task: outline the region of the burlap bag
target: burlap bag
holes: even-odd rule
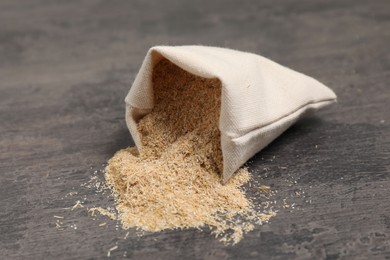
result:
[[[140,138],[137,128],[137,122],[145,115],[153,110],[153,95],[152,76],[153,68],[161,59],[165,58],[190,73],[206,78],[218,78],[222,84],[220,121],[219,126],[221,134],[221,145],[223,156],[223,181],[226,182],[233,174],[239,168],[250,158],[270,143],[301,117],[306,114],[328,105],[336,100],[334,92],[318,81],[305,75],[280,65],[259,55],[222,48],[201,46],[156,46],[149,50],[126,98],[126,122],[137,147],[142,150]]]

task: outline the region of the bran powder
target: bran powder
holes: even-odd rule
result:
[[[141,135],[142,147],[139,151],[134,147],[121,150],[110,159],[106,168],[105,177],[107,182],[117,196],[117,209],[124,228],[136,228],[153,232],[169,229],[198,228],[208,225],[222,241],[229,243],[237,243],[245,233],[253,229],[254,225],[274,215],[257,214],[242,187],[250,178],[248,171],[243,167],[225,184],[220,183],[223,163],[218,125],[221,102],[221,82],[217,79],[209,79],[198,77],[183,70],[164,58],[154,68],[153,73],[154,109],[138,122],[138,130]]]

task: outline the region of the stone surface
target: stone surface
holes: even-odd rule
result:
[[[83,0],[61,1],[35,0],[1,0],[0,8],[0,255],[6,259],[87,259],[107,257],[108,250],[117,244],[118,248],[110,253],[112,258],[157,259],[295,259],[390,258],[390,85],[390,2],[386,0],[368,1],[357,0],[345,1],[224,1],[123,1]],[[98,215],[94,220],[86,212],[86,207],[114,205],[112,199],[80,185],[87,182],[96,171],[100,178],[104,163],[118,150],[132,144],[124,119],[124,98],[148,48],[158,44],[200,44],[221,46],[257,53],[316,78],[332,88],[338,95],[339,103],[298,123],[250,161],[249,166],[256,180],[279,192],[272,198],[279,204],[284,200],[295,209],[279,207],[278,215],[246,236],[242,242],[234,246],[225,246],[212,237],[209,231],[177,230],[139,236],[135,230],[116,230],[116,222]],[[56,228],[54,214],[62,217],[64,231]],[[85,208],[63,209],[73,206],[77,200],[82,200]],[[77,195],[67,196],[70,191],[78,191]],[[107,226],[98,227],[105,221]]]

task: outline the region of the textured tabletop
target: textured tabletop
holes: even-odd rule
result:
[[[84,0],[60,1],[36,0],[1,0],[0,8],[0,258],[9,259],[87,259],[106,258],[111,248],[110,258],[163,259],[314,259],[390,258],[390,2],[386,0],[276,1],[154,1]],[[332,88],[338,96],[338,103],[297,123],[250,161],[249,168],[255,180],[277,192],[272,198],[279,213],[270,221],[251,232],[237,245],[227,247],[214,238],[208,230],[174,230],[141,235],[135,230],[122,230],[118,222],[99,215],[91,216],[86,209],[97,206],[113,207],[113,200],[106,194],[96,192],[96,182],[101,179],[105,163],[116,151],[133,144],[124,120],[124,99],[149,47],[161,45],[200,44],[225,47],[257,53],[315,78]]]

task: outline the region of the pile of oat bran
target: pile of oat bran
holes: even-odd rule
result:
[[[141,119],[138,125],[143,147],[139,154],[136,148],[127,148],[116,153],[107,166],[105,176],[107,182],[117,196],[117,206],[120,220],[125,228],[135,227],[147,231],[160,231],[165,229],[211,227],[216,235],[222,240],[229,243],[237,243],[245,233],[251,230],[264,219],[264,214],[259,215],[253,208],[252,204],[241,187],[249,181],[250,176],[246,169],[242,169],[225,185],[221,184],[222,156],[220,145],[220,135],[218,127],[221,97],[221,82],[216,79],[205,79],[186,72],[164,58],[154,67],[153,79],[155,106],[152,112]]]

